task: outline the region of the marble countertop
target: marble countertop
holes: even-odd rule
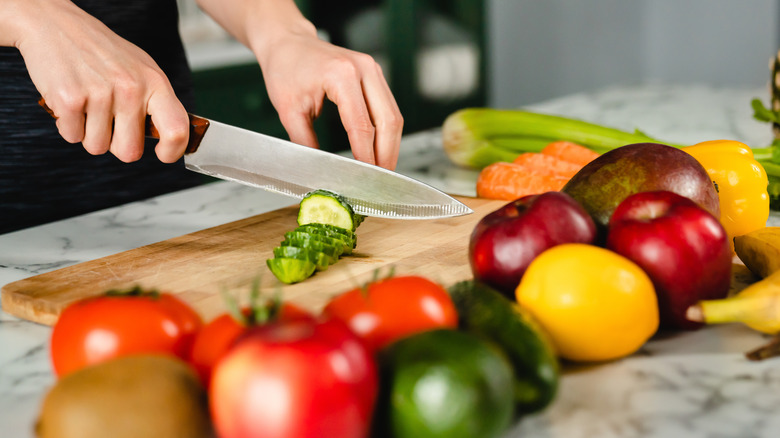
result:
[[[638,354],[607,364],[566,368],[557,399],[546,411],[520,420],[507,435],[512,437],[539,438],[618,437],[625,438],[772,437],[780,435],[780,359],[749,363],[742,354],[765,343],[768,339],[740,325],[721,325],[651,340]],[[63,267],[98,258],[293,204],[291,199],[232,183],[220,182],[0,236],[0,285]],[[652,85],[624,86],[568,96],[527,107],[537,111],[564,115],[627,130],[639,129],[660,140],[684,144],[723,138],[737,139],[757,148],[771,142],[770,126],[753,121],[750,100],[755,97],[769,98],[764,89],[721,89],[698,85]],[[41,399],[54,380],[48,357],[49,327],[27,322],[0,311],[0,435],[7,437],[30,437]],[[453,167],[442,151],[438,129],[405,136],[398,171],[454,194],[473,195],[477,172]]]

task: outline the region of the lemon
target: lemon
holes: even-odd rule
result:
[[[659,324],[659,312],[655,290],[647,274],[637,265],[623,256],[603,248],[585,244],[562,244],[551,248],[540,254],[529,266],[516,290],[516,297],[519,304],[530,312],[546,330],[550,336],[559,356],[565,359],[581,362],[602,361],[615,359],[629,355],[639,349],[657,331]]]

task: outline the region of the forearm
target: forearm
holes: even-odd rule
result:
[[[23,36],[25,29],[35,29],[30,19],[41,13],[39,1],[33,0],[0,0],[0,29],[3,29],[0,33],[0,46],[12,47],[18,45]]]
[[[256,55],[261,62],[277,39],[294,34],[311,36],[316,37],[316,28],[302,14],[293,0],[197,0],[200,7],[240,42],[250,48]]]

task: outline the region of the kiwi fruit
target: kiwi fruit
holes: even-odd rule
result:
[[[114,438],[134,437],[157,438],[189,437],[202,438],[214,436],[209,416],[207,394],[193,370],[186,364],[176,358],[158,355],[133,355],[114,359],[76,371],[61,378],[50,390],[44,399],[35,429],[38,438],[93,438],[110,436]]]

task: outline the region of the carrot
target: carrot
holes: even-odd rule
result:
[[[569,179],[549,172],[542,171],[523,165],[504,162],[497,162],[483,168],[478,177],[476,188],[477,196],[484,198],[505,200],[510,201],[528,195],[560,190]]]
[[[559,191],[582,167],[600,155],[581,145],[567,141],[557,141],[548,144],[540,153],[529,152],[518,155],[512,163],[497,162],[483,168],[478,178],[477,185],[477,196],[486,198],[506,200],[513,200],[526,195],[542,193],[548,191]]]
[[[557,156],[540,153],[529,153],[521,153],[513,162],[513,163],[540,170],[544,173],[549,173],[565,177],[569,179],[580,170],[583,166],[562,159]]]
[[[541,153],[547,155],[555,156],[562,160],[577,164],[579,164],[581,168],[600,155],[592,150],[584,146],[568,141],[556,141],[549,144],[542,149]]]

